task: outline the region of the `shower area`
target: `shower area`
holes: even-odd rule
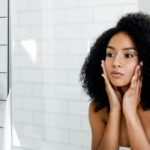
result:
[[[83,90],[79,81],[79,74],[85,58],[89,51],[91,46],[97,37],[106,29],[113,26],[122,15],[128,12],[133,12],[141,10],[149,11],[146,0],[141,2],[137,0],[93,0],[33,0],[0,0],[0,7],[0,67],[0,86],[1,90],[0,97],[0,138],[3,143],[3,150],[90,150],[91,144],[91,134],[88,117],[89,98]]]

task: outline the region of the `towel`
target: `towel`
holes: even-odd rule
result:
[[[132,149],[128,147],[124,147],[120,146],[119,149],[120,150],[130,150]]]

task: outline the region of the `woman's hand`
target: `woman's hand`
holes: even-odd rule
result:
[[[131,83],[129,88],[125,93],[123,97],[123,101],[122,105],[123,109],[123,112],[136,111],[140,102],[141,89],[142,85],[142,80],[140,68],[140,65],[136,66],[135,70],[134,75],[131,80]]]
[[[110,111],[119,110],[121,109],[121,102],[122,96],[117,87],[115,87],[110,83],[108,78],[107,75],[105,67],[105,63],[102,59],[101,65],[103,70],[102,78],[103,77],[105,82],[106,88],[106,90],[108,97],[110,105]]]

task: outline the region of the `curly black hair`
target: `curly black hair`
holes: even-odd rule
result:
[[[105,85],[103,77],[100,75],[104,72],[103,71],[100,64],[101,64],[101,60],[105,60],[106,54],[106,48],[109,41],[112,37],[114,35],[117,33],[121,32],[125,32],[130,36],[134,43],[136,47],[136,51],[138,52],[138,56],[139,62],[143,60],[142,74],[143,78],[142,82],[141,97],[141,101],[140,103],[144,111],[150,109],[150,15],[146,14],[142,12],[136,12],[134,13],[128,13],[122,17],[120,18],[115,27],[110,28],[97,38],[95,42],[91,47],[90,51],[85,59],[84,63],[81,69],[80,76],[80,81],[82,84],[82,86],[86,93],[90,96],[90,100],[96,101],[97,103],[96,107],[95,108],[95,112],[99,111],[100,110],[104,107],[108,108],[109,111],[110,107],[107,94],[105,89]]]

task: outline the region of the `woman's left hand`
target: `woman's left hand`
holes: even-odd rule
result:
[[[138,106],[140,102],[141,89],[142,85],[142,80],[140,68],[140,65],[137,65],[135,69],[134,75],[131,80],[131,83],[129,88],[125,93],[123,97],[122,108],[123,108],[123,112],[136,111]]]

